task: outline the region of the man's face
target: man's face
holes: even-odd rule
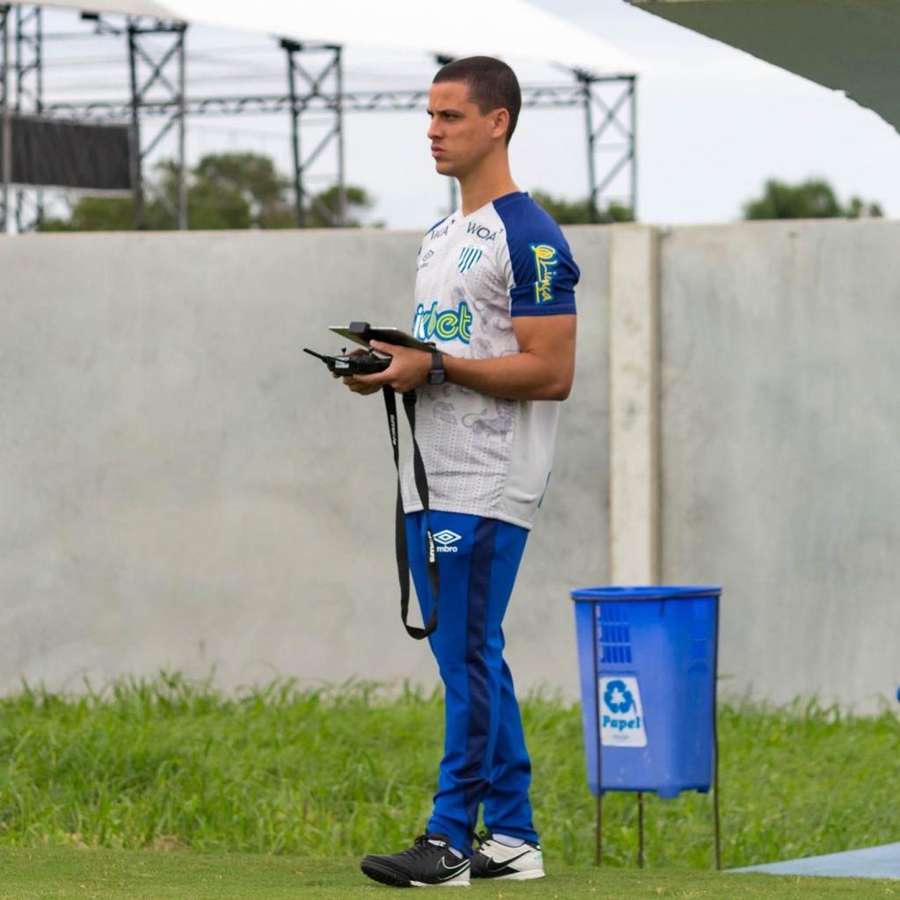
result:
[[[433,84],[430,90],[428,113],[431,119],[427,134],[431,144],[432,155],[435,160],[436,169],[440,174],[461,177],[476,168],[480,161],[496,146],[498,137],[502,140],[505,132],[506,110],[495,110],[483,115],[476,104],[469,99],[467,83],[450,81]]]

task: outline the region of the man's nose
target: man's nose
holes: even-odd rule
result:
[[[441,131],[438,121],[432,118],[427,131],[427,136],[430,140],[434,140],[440,137]]]

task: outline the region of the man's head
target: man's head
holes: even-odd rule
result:
[[[428,132],[438,173],[460,177],[474,169],[487,156],[507,146],[515,128],[521,104],[521,95],[518,81],[512,69],[502,61],[489,57],[469,57],[451,62],[441,68],[434,77],[430,93],[428,110],[432,120]]]

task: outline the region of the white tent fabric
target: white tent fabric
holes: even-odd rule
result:
[[[842,91],[849,97],[875,112],[900,131],[900,24],[900,0],[628,0],[632,5],[748,52],[759,58],[830,88]]]
[[[122,0],[118,2],[114,0],[87,0],[87,2],[69,2],[69,0],[53,0],[53,3],[46,3],[26,4],[32,5],[59,7],[68,7],[91,13],[140,15],[166,19],[182,20],[173,15],[171,7],[164,3],[157,3],[152,0]],[[15,5],[27,5],[23,3]]]
[[[255,32],[262,32],[297,40],[442,53],[454,57],[483,54],[553,63],[601,75],[641,73],[637,60],[606,41],[522,0],[454,0],[453,5],[431,6],[418,0],[327,0],[318,4],[293,0],[256,0],[246,3],[224,3],[218,0],[86,0],[53,0],[45,5],[98,12],[150,16],[164,19]]]

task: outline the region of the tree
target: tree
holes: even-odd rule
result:
[[[206,154],[187,174],[188,228],[201,230],[296,227],[290,180],[278,173],[271,158],[253,153]],[[134,208],[131,198],[86,196],[70,207],[68,218],[47,220],[40,226],[43,231],[129,230],[133,228]],[[175,161],[163,160],[154,167],[154,176],[145,182],[144,222],[148,230],[169,230],[177,228],[178,190],[178,171]],[[338,210],[338,189],[334,186],[310,198],[306,213],[306,227],[333,227],[333,216]],[[374,201],[363,187],[348,185],[346,189],[347,226],[358,227],[362,224],[349,213],[370,208]]]
[[[593,220],[591,216],[590,203],[588,199],[572,201],[554,197],[539,189],[531,191],[532,198],[560,224],[588,224],[592,222],[603,224],[634,221],[634,216],[631,208],[615,202],[610,202],[604,210],[599,210]]]
[[[866,203],[854,195],[846,207],[841,205],[832,187],[824,179],[809,179],[801,183],[793,185],[774,179],[765,181],[762,197],[743,203],[743,215],[746,220],[775,219],[841,218],[880,217],[884,214],[878,203]]]
[[[97,230],[110,231],[129,230],[133,228],[134,218],[133,204],[131,198],[97,196],[87,196],[79,199],[74,205],[70,205],[68,219],[54,218],[45,218],[41,223],[38,230],[46,232],[57,231],[93,231]]]
[[[337,218],[340,204],[340,194],[339,189],[336,185],[314,196],[306,212],[306,226],[315,228],[332,227]],[[361,227],[361,223],[358,219],[350,217],[349,212],[354,209],[361,210],[370,209],[374,202],[363,188],[348,184],[345,188],[345,200],[346,212],[345,227]],[[381,227],[384,223],[376,223],[376,227]]]

